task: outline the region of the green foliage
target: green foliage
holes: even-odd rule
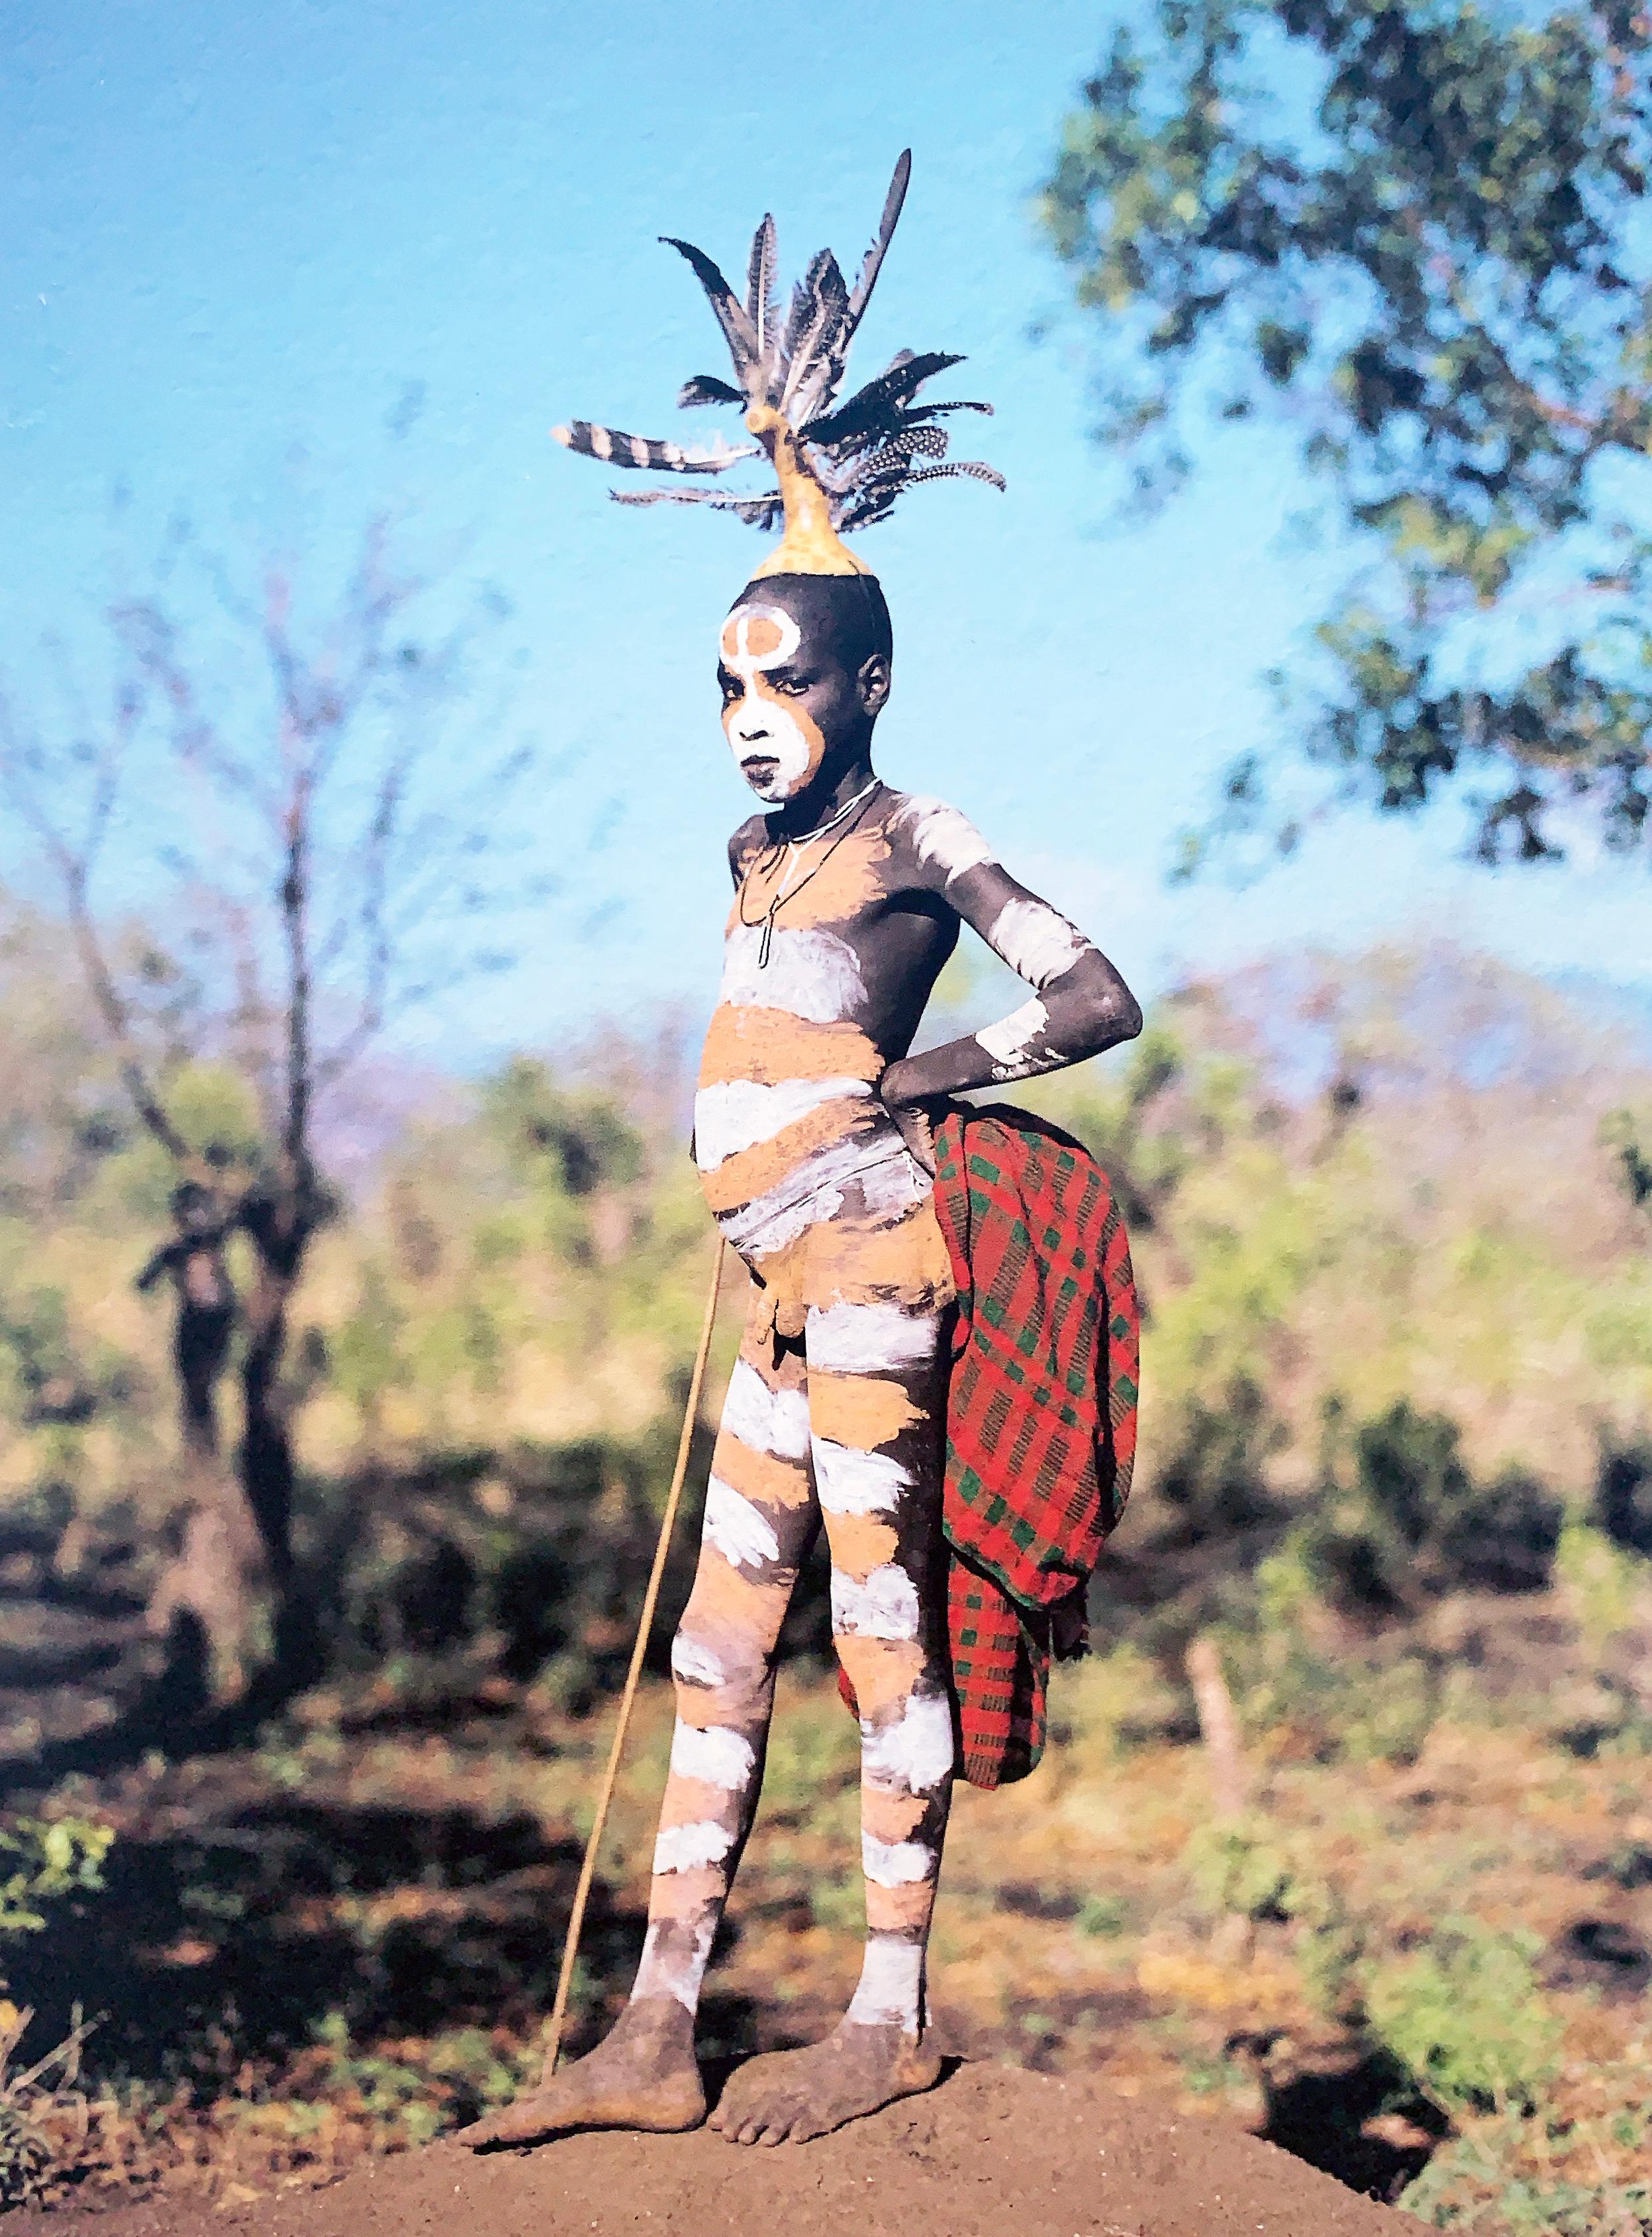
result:
[[[1287,428],[1373,558],[1369,594],[1347,597],[1319,633],[1326,683],[1306,742],[1344,792],[1388,811],[1418,808],[1470,770],[1489,780],[1478,841],[1486,860],[1558,852],[1555,809],[1587,801],[1609,846],[1639,848],[1649,829],[1643,742],[1652,715],[1652,634],[1643,624],[1652,544],[1628,473],[1602,465],[1639,460],[1652,437],[1652,331],[1640,264],[1652,31],[1625,0],[1596,10],[1446,0],[1342,0],[1309,10],[1276,0],[1160,0],[1115,30],[1105,61],[1070,117],[1042,207],[1047,232],[1094,324],[1102,375],[1102,439],[1134,459],[1143,493],[1171,487],[1189,469],[1195,405],[1226,420],[1266,414]],[[1254,822],[1268,798],[1265,769],[1254,761],[1234,772],[1216,829]]]
[[[1652,1561],[1613,1542],[1609,1535],[1580,1519],[1568,1519],[1561,1534],[1556,1564],[1556,1577],[1566,1594],[1584,1643],[1597,1654],[1652,1607]]]
[[[1255,1920],[1285,1920],[1295,1915],[1300,1897],[1297,1872],[1285,1846],[1264,1818],[1255,1818],[1236,1825],[1211,1825],[1199,1828],[1190,1838],[1186,1860],[1195,1896],[1205,1910],[1218,1917],[1236,1916]]]
[[[114,1839],[113,1828],[84,1818],[68,1816],[49,1819],[23,1818],[0,1828],[0,1937],[42,1931],[47,1924],[45,1906],[76,1893],[95,1891],[102,1887],[102,1866]]]
[[[1378,1417],[1359,1425],[1351,1440],[1352,1471],[1346,1490],[1328,1497],[1313,1533],[1313,1559],[1338,1598],[1349,1604],[1392,1611],[1427,1595],[1469,1585],[1497,1590],[1538,1589],[1546,1582],[1562,1527],[1562,1503],[1520,1469],[1507,1467],[1484,1481],[1477,1479],[1462,1457],[1460,1429],[1444,1416],[1423,1413],[1402,1399]],[[1333,1442],[1340,1422],[1335,1408],[1329,1417]]]
[[[1425,1947],[1408,1955],[1372,1962],[1363,1971],[1361,1984],[1368,2024],[1374,2037],[1407,2069],[1418,2084],[1449,2108],[1530,2104],[1556,2067],[1560,2023],[1538,1990],[1532,1962],[1543,1945],[1532,1935],[1497,1931],[1467,1917],[1445,1919]]]
[[[1468,2135],[1447,2141],[1399,2200],[1403,2209],[1437,2230],[1496,2230],[1498,2237],[1642,2237],[1652,2222],[1652,2183],[1570,2181],[1542,2170],[1539,2161],[1559,2144],[1572,2148],[1588,2138],[1540,2108],[1536,2122],[1515,2111],[1477,2125]],[[1645,2141],[1645,2114],[1629,2114],[1637,2135],[1611,2135],[1614,2146]]]

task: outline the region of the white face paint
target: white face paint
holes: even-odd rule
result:
[[[794,618],[775,604],[743,604],[724,623],[719,644],[722,664],[743,686],[742,693],[724,709],[723,725],[735,761],[759,798],[772,805],[781,805],[806,785],[818,771],[825,755],[825,739],[796,703],[780,696],[767,680],[770,672],[793,659],[800,646],[801,632]],[[774,763],[759,777],[747,772],[744,764],[754,757]]]

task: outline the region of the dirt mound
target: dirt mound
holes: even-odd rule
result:
[[[1056,2079],[977,2064],[961,2066],[934,2092],[815,2143],[767,2149],[733,2146],[708,2129],[685,2136],[588,2135],[478,2160],[446,2142],[414,2155],[368,2162],[328,2188],[206,2210],[168,2199],[109,2214],[70,2209],[12,2223],[60,2237],[216,2237],[230,2227],[259,2237],[618,2237],[621,2231],[663,2237],[1373,2237],[1415,2226],[1257,2139],[1117,2094],[1087,2078]]]

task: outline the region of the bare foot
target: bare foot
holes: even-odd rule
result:
[[[727,2085],[710,2124],[732,2141],[771,2144],[819,2137],[901,2097],[927,2090],[939,2079],[942,2061],[924,2038],[905,2034],[898,2025],[854,2023],[846,2020],[823,2042],[808,2048],[760,2056],[739,2069]]]
[[[459,2132],[453,2141],[472,2148],[498,2145],[530,2145],[577,2128],[618,2128],[666,2133],[692,2129],[705,2118],[706,2102],[693,2049],[693,2016],[674,1998],[648,1998],[627,2006],[609,2036],[589,2056],[543,2077],[536,2089]]]

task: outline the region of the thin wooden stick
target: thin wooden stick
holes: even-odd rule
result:
[[[673,1477],[661,1522],[616,1725],[574,1897],[548,2034],[545,2073],[554,2074],[558,2062],[566,2011],[588,1899],[645,1658],[688,1466],[717,1310],[726,1245],[720,1236],[688,1391]]]

